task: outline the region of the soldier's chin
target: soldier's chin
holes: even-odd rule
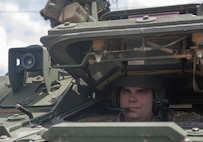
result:
[[[139,117],[140,118],[138,114],[134,112],[127,112],[124,114],[125,120],[132,121],[139,121]]]

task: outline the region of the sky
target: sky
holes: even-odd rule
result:
[[[3,75],[7,73],[8,69],[8,51],[10,48],[21,47],[25,47],[32,44],[39,44],[41,45],[40,41],[40,37],[47,34],[48,29],[50,29],[49,21],[45,21],[38,12],[45,6],[47,0],[0,0],[0,19],[1,17],[0,24],[0,50],[1,48],[0,55],[0,75]]]
[[[40,41],[40,37],[47,35],[47,31],[51,28],[49,21],[44,20],[39,13],[40,10],[44,8],[44,7],[48,0],[0,0],[0,16],[1,20],[0,21],[0,50],[1,48],[0,55],[0,76],[5,75],[8,71],[8,50],[11,48],[21,47],[25,47],[29,45],[37,44],[41,45]],[[171,5],[177,2],[181,3],[198,2],[202,2],[203,0],[169,0],[165,1],[155,0],[154,1],[148,0],[142,1],[144,0],[109,0],[111,3],[111,9],[113,10],[125,8],[137,8],[145,6],[147,7],[154,6],[160,6],[164,4],[168,4]]]

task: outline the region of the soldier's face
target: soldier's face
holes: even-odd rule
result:
[[[123,108],[127,108],[131,111],[127,112],[124,112],[124,120],[127,121],[151,121],[153,116],[152,108],[153,104],[153,92],[151,89],[139,87],[122,87],[120,93],[120,107]]]

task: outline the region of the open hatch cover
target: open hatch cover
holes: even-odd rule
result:
[[[93,88],[102,89],[116,78],[121,75],[126,73],[131,74],[147,73],[154,74],[168,74],[188,72],[193,73],[193,65],[194,57],[198,56],[198,51],[201,47],[201,41],[203,37],[202,33],[203,29],[202,16],[195,16],[191,14],[178,14],[178,15],[155,17],[149,17],[145,16],[141,18],[115,20],[83,23],[64,23],[50,30],[49,35],[41,38],[42,43],[47,47],[51,56],[56,63],[53,67],[60,67],[64,68],[75,78],[81,78],[89,85]],[[202,74],[200,70],[200,75]]]

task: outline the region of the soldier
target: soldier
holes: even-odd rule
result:
[[[163,83],[163,81],[159,76],[145,75],[143,76],[124,76],[115,81],[112,93],[112,105],[115,107],[109,107],[112,109],[116,109],[121,111],[117,117],[112,120],[115,121],[128,121],[126,122],[133,121],[173,121],[180,122],[185,121],[189,122],[193,121],[202,121],[202,116],[194,112],[190,113],[182,112],[176,112],[172,110],[168,110],[168,106],[167,102],[164,98],[165,94],[165,87]]]

